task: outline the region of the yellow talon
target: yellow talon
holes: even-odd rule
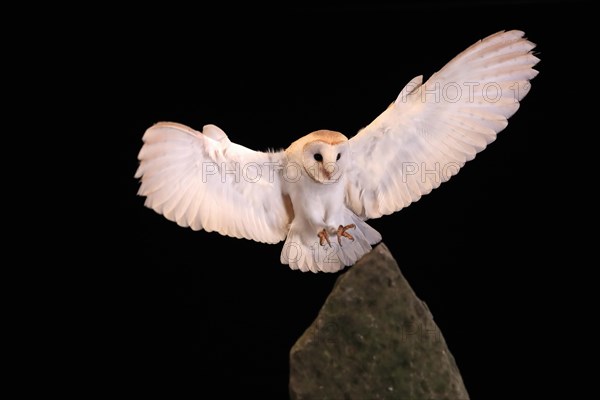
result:
[[[356,227],[355,224],[350,224],[345,226],[340,225],[337,230],[337,239],[340,246],[341,247],[342,246],[341,242],[341,238],[342,236],[354,241],[354,239],[352,235],[345,231],[352,229]]]
[[[324,229],[318,233],[317,236],[319,237],[320,245],[323,246],[324,246],[325,242],[331,247],[332,247],[329,239],[329,236],[326,230]]]

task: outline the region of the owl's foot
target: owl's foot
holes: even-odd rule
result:
[[[357,226],[354,224],[350,224],[345,226],[340,225],[337,230],[337,239],[340,246],[341,247],[342,246],[341,241],[341,237],[345,237],[351,240],[351,241],[355,241],[352,235],[347,232],[347,230],[355,228]]]
[[[324,229],[317,234],[317,235],[319,238],[319,242],[321,246],[324,246],[326,242],[330,247],[332,247],[329,239],[329,235],[326,230],[327,229]]]

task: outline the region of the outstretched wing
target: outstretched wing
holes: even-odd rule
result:
[[[230,142],[225,133],[214,125],[205,125],[203,133],[177,123],[161,122],[149,128],[143,136],[144,144],[138,156],[140,164],[135,176],[142,181],[138,194],[146,197],[145,205],[182,226],[197,230],[216,231],[222,234],[238,238],[245,238],[268,243],[277,243],[285,238],[292,217],[286,206],[286,200],[282,193],[279,169],[285,156],[283,152],[269,153],[258,152]]]
[[[457,56],[422,85],[422,75],[408,83],[391,106],[349,141],[354,167],[350,174],[346,200],[349,207],[364,218],[376,218],[400,210],[449,179],[468,161],[495,139],[497,134],[507,126],[507,119],[517,111],[520,101],[530,90],[529,81],[539,73],[532,68],[540,60],[531,53],[535,45],[524,38],[522,31],[499,32],[475,43]]]

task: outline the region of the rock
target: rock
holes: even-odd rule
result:
[[[290,395],[292,400],[317,399],[358,399],[362,400],[375,399],[434,399],[465,400],[469,397],[454,359],[426,304],[418,298],[400,271],[398,265],[385,245],[380,244],[340,276],[316,319],[294,345],[290,353]]]

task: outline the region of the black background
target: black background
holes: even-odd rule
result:
[[[105,29],[128,33],[108,49],[109,58],[101,60],[107,72],[96,77],[98,87],[112,91],[114,100],[105,105],[111,126],[105,134],[121,139],[114,150],[116,170],[114,236],[108,239],[107,254],[115,264],[129,266],[114,274],[131,299],[121,320],[124,340],[139,351],[130,359],[155,379],[143,384],[146,390],[159,385],[190,388],[199,396],[214,389],[221,394],[284,399],[287,395],[289,349],[316,316],[339,274],[316,274],[293,271],[278,262],[282,245],[268,245],[183,229],[143,206],[134,175],[143,132],[156,121],[176,121],[200,130],[208,122],[218,125],[237,143],[258,150],[287,147],[294,139],[319,128],[337,130],[351,136],[382,112],[411,78],[422,73],[425,79],[473,42],[499,30],[520,29],[536,44],[541,60],[532,90],[497,140],[446,183],[403,211],[369,222],[383,237],[418,296],[427,303],[448,344],[473,399],[512,398],[519,388],[540,384],[531,375],[542,367],[541,321],[548,311],[547,268],[540,256],[546,245],[538,245],[540,206],[545,202],[539,177],[545,142],[552,142],[561,125],[552,102],[559,88],[563,97],[569,98],[571,89],[564,82],[566,58],[574,52],[566,44],[563,21],[576,21],[590,11],[577,2],[427,2],[396,6],[299,6],[288,9],[234,7],[212,11],[154,9],[151,18],[123,14],[108,22]],[[165,377],[175,371],[179,381],[172,382]],[[133,335],[126,334],[126,327],[135,327]]]

